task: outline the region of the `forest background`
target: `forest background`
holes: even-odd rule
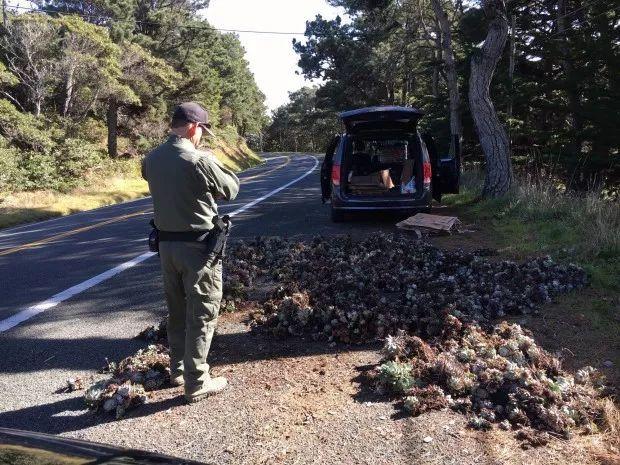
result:
[[[604,184],[606,195],[616,196],[620,170],[618,160],[620,133],[617,128],[620,103],[619,6],[612,0],[526,0],[473,2],[428,0],[329,0],[330,4],[345,8],[347,19],[326,20],[319,16],[308,22],[304,41],[294,41],[301,71],[307,78],[324,78],[324,85],[306,87],[290,94],[290,103],[277,109],[267,130],[267,149],[322,151],[326,134],[342,131],[336,115],[339,110],[371,105],[412,105],[426,112],[421,121],[421,129],[434,135],[444,154],[450,151],[451,131],[450,110],[455,110],[456,129],[461,138],[465,164],[485,165],[470,106],[471,61],[482,53],[482,43],[496,25],[498,13],[505,16],[507,37],[492,78],[490,94],[494,108],[510,142],[510,157],[517,173],[545,175],[563,189],[582,191]],[[456,102],[451,95],[450,76],[455,76]]]
[[[20,201],[25,200],[16,193],[27,191],[69,192],[94,177],[100,180],[125,173],[130,179],[136,172],[139,158],[166,136],[171,109],[180,101],[197,100],[208,109],[218,137],[208,142],[224,162],[237,169],[259,160],[246,146],[243,136],[260,133],[268,121],[262,92],[258,89],[237,35],[219,32],[197,13],[208,6],[208,0],[177,0],[158,2],[128,0],[58,1],[39,1],[34,8],[4,3],[0,41],[0,187],[5,205],[17,196]],[[117,186],[118,196],[123,197],[122,189],[135,190],[135,182]]]
[[[171,108],[180,101],[197,100],[210,110],[219,138],[208,142],[223,161],[238,169],[258,161],[245,142],[256,150],[321,152],[332,135],[342,130],[337,115],[342,110],[371,105],[412,105],[425,111],[420,128],[433,134],[443,153],[454,152],[454,134],[461,140],[464,165],[484,168],[493,157],[485,152],[471,106],[472,64],[486,53],[483,45],[502,19],[505,39],[497,48],[497,64],[486,77],[490,80],[489,100],[496,117],[493,133],[506,132],[503,156],[512,161],[517,175],[544,177],[559,191],[584,192],[595,186],[604,198],[617,198],[620,170],[618,161],[620,98],[619,17],[617,4],[611,0],[528,0],[467,2],[432,0],[327,0],[331,5],[344,9],[346,17],[327,20],[319,16],[307,22],[304,41],[292,40],[299,57],[300,74],[323,83],[290,93],[290,101],[267,116],[264,97],[253,78],[238,36],[215,29],[198,13],[209,6],[208,0],[175,0],[147,2],[136,0],[38,0],[34,8],[15,6],[4,0],[0,44],[0,181],[2,225],[34,218],[62,213],[145,194],[144,185],[135,182],[137,159],[165,137]],[[100,184],[114,184],[110,178],[127,171],[132,182],[123,181],[92,205],[61,207],[55,193],[71,191],[93,177]],[[32,209],[24,192],[45,192],[54,208]],[[505,185],[493,193],[507,192]]]

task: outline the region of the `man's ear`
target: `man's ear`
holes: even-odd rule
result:
[[[196,123],[191,123],[188,129],[188,138],[192,138],[196,134],[196,130],[198,126],[198,124]]]

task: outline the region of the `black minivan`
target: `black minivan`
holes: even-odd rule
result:
[[[331,216],[334,221],[341,221],[346,212],[384,210],[411,213],[430,211],[432,199],[441,200],[441,194],[459,192],[460,162],[457,147],[456,156],[440,158],[433,139],[429,134],[419,135],[418,122],[424,113],[413,107],[383,106],[365,108],[344,112],[339,115],[345,127],[345,133],[334,137],[327,148],[321,170],[322,201],[331,201]]]

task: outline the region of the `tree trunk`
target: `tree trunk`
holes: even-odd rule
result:
[[[509,67],[508,71],[509,85],[509,97],[507,113],[508,125],[508,134],[510,143],[512,143],[511,134],[513,107],[514,81],[516,46],[515,38],[516,32],[516,24],[515,15],[513,14],[511,18],[510,36],[509,55]]]
[[[498,117],[491,100],[489,91],[494,72],[506,43],[508,32],[508,24],[503,0],[483,0],[482,5],[486,15],[490,20],[488,32],[481,50],[474,51],[471,63],[471,74],[469,84],[469,98],[471,112],[486,161],[486,176],[482,194],[486,197],[496,197],[506,194],[510,189],[513,179],[513,175],[510,157],[510,148],[507,134]]]
[[[6,0],[2,0],[2,22],[5,32],[7,29],[7,13],[6,11],[7,7]]]
[[[430,0],[441,30],[441,53],[445,69],[449,98],[450,122],[451,137],[452,141],[458,140],[460,144],[461,129],[460,106],[460,94],[458,86],[458,80],[452,44],[450,22],[447,14],[440,1],[441,0]],[[451,145],[452,155],[458,149],[454,141]]]
[[[107,121],[108,141],[107,145],[108,147],[108,153],[111,158],[116,158],[118,154],[117,151],[117,134],[118,112],[118,104],[114,101],[110,101],[108,105],[107,114]]]
[[[74,68],[75,67],[71,66],[67,73],[67,77],[65,85],[65,93],[66,93],[64,102],[63,107],[63,116],[66,117],[69,111],[70,106],[73,93],[74,81]]]

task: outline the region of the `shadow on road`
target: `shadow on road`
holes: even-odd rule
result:
[[[247,331],[219,334],[215,338],[209,358],[210,364],[217,369],[226,366],[255,361],[293,357],[301,357],[355,351],[360,351],[377,348],[376,344],[330,346],[324,341],[314,341],[302,338],[277,339],[265,330],[254,332]],[[84,408],[83,392],[68,394],[57,394],[59,401],[0,413],[0,426],[56,434],[79,430],[103,423],[113,421],[113,417],[103,413],[97,414]],[[111,360],[119,360],[145,345],[144,341],[129,339],[108,339],[97,338],[78,340],[51,340],[45,342],[54,346],[54,351],[62,353],[64,357],[48,360],[45,370],[56,368],[66,368],[72,360],[77,369],[93,369],[93,361],[84,362],[84,357],[79,358],[73,356],[87,349],[91,352],[95,346],[102,357],[106,356]],[[180,394],[170,398],[166,392],[157,393],[154,401],[128,413],[127,419],[146,416],[181,405],[185,401]],[[19,352],[29,345],[34,343],[34,339],[18,341],[24,345]],[[47,397],[51,394],[46,392],[41,395]],[[36,339],[38,344],[42,344],[42,339]],[[83,361],[76,365],[77,358]]]

